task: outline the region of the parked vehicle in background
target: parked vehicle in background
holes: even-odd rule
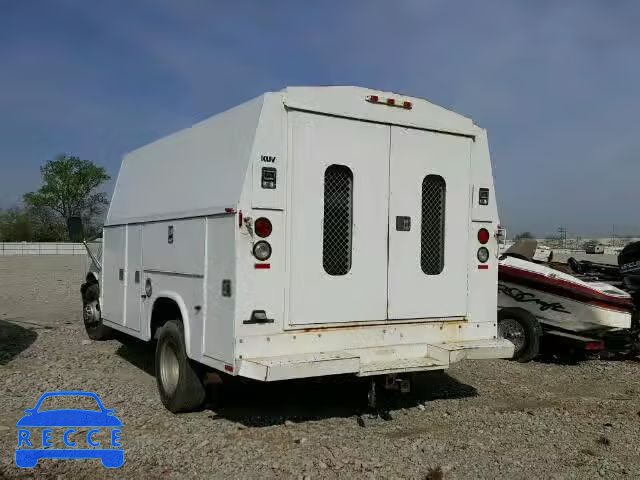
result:
[[[497,246],[495,236],[498,220],[486,132],[469,119],[419,98],[355,87],[296,87],[266,94],[128,154],[123,160],[104,227],[101,275],[89,274],[83,287],[86,327],[91,338],[103,338],[113,329],[143,340],[156,340],[156,374],[161,400],[173,412],[197,408],[205,399],[201,378],[205,368],[236,376],[268,381],[341,374],[387,378],[386,384],[406,383],[406,373],[443,369],[460,360],[511,357],[513,344],[496,336]]]
[[[585,247],[585,252],[588,254],[604,254],[604,247],[603,245],[595,244],[590,244]]]
[[[499,307],[499,336],[510,339],[515,345],[514,358],[520,361],[529,361],[539,354],[542,343],[568,350],[575,349],[595,352],[606,350],[605,340],[613,333],[633,334],[634,303],[631,295],[622,289],[602,281],[596,276],[585,276],[575,268],[573,272],[561,271],[548,263],[535,260],[536,240],[530,239],[517,242],[501,256],[499,266],[498,303]],[[570,257],[567,271],[581,263]]]

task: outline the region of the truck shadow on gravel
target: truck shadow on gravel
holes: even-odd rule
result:
[[[224,419],[238,423],[248,427],[264,427],[282,424],[287,421],[297,423],[334,418],[343,418],[376,415],[385,420],[391,420],[403,410],[423,405],[427,402],[442,399],[455,399],[478,396],[476,389],[459,381],[445,373],[428,373],[418,376],[414,380],[411,393],[403,393],[379,389],[377,410],[373,411],[367,407],[367,394],[370,380],[349,376],[294,380],[266,383],[244,380],[215,386],[209,407],[213,411],[210,419],[215,420]]]
[[[38,335],[36,331],[32,329],[23,327],[9,321],[4,320],[0,320],[0,365],[5,366],[23,351],[30,347],[35,341]]]
[[[153,343],[150,343],[130,337],[124,334],[119,334],[116,332],[115,337],[121,344],[117,349],[115,353],[120,357],[151,376],[155,376],[155,367],[154,348]]]
[[[345,418],[364,415],[377,414],[384,420],[389,420],[404,409],[417,407],[431,401],[443,399],[455,399],[478,396],[476,389],[443,372],[428,372],[415,376],[411,392],[404,394],[378,388],[378,409],[374,412],[367,407],[367,394],[370,384],[370,379],[351,376],[341,376],[283,381],[266,383],[220,374],[221,383],[207,383],[207,402],[203,409],[212,412],[208,417],[215,421],[225,419],[249,427],[265,427],[291,422],[297,423],[334,418]],[[151,344],[129,338],[116,350],[116,354],[149,375],[154,376],[154,350]]]

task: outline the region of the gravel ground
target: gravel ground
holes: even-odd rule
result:
[[[78,290],[85,263],[82,257],[48,256],[0,257],[0,477],[137,478],[368,478],[455,479],[472,478],[640,478],[640,363],[587,361],[575,365],[535,362],[523,365],[507,361],[463,362],[441,375],[424,376],[410,395],[393,395],[385,400],[388,410],[374,416],[361,409],[366,385],[351,379],[223,386],[214,405],[197,413],[174,415],[162,408],[155,386],[152,349],[142,343],[90,342],[82,329]],[[12,462],[17,438],[16,422],[44,391],[59,390],[89,390],[97,393],[107,408],[114,408],[124,425],[122,437],[126,462],[120,470],[105,470],[98,460],[41,460],[33,470],[18,469]]]

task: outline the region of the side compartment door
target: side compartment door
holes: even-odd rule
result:
[[[125,322],[125,282],[126,260],[126,226],[116,226],[114,227],[105,227],[103,234],[103,267],[101,291],[102,291],[102,316],[106,319],[112,322],[123,326]]]
[[[385,320],[387,295],[387,243],[389,140],[389,126],[294,111],[289,114],[290,201],[289,230],[290,258],[289,325],[300,325]]]
[[[390,319],[433,318],[449,316],[465,316],[467,311],[467,285],[468,237],[470,201],[470,156],[471,138],[399,127],[391,127],[389,230],[389,268],[388,313]]]
[[[125,326],[137,332],[140,332],[140,321],[142,302],[142,296],[144,289],[142,263],[142,225],[127,225],[127,258],[126,287],[127,291],[126,298],[126,319]]]

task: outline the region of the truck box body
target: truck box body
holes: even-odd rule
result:
[[[513,345],[496,337],[497,246],[494,234],[498,221],[486,132],[464,117],[421,99],[355,87],[295,87],[264,95],[125,155],[105,224],[101,292],[102,313],[105,324],[144,340],[152,339],[167,307],[183,321],[187,354],[193,360],[228,373],[265,381],[344,373],[372,375],[444,368],[462,358],[497,358],[510,356]],[[272,250],[268,260],[258,260],[253,249],[257,242],[267,242]],[[272,231],[262,239],[264,220],[269,219]],[[485,244],[480,242],[480,229],[492,232]],[[491,253],[486,261],[479,260],[482,246]]]

